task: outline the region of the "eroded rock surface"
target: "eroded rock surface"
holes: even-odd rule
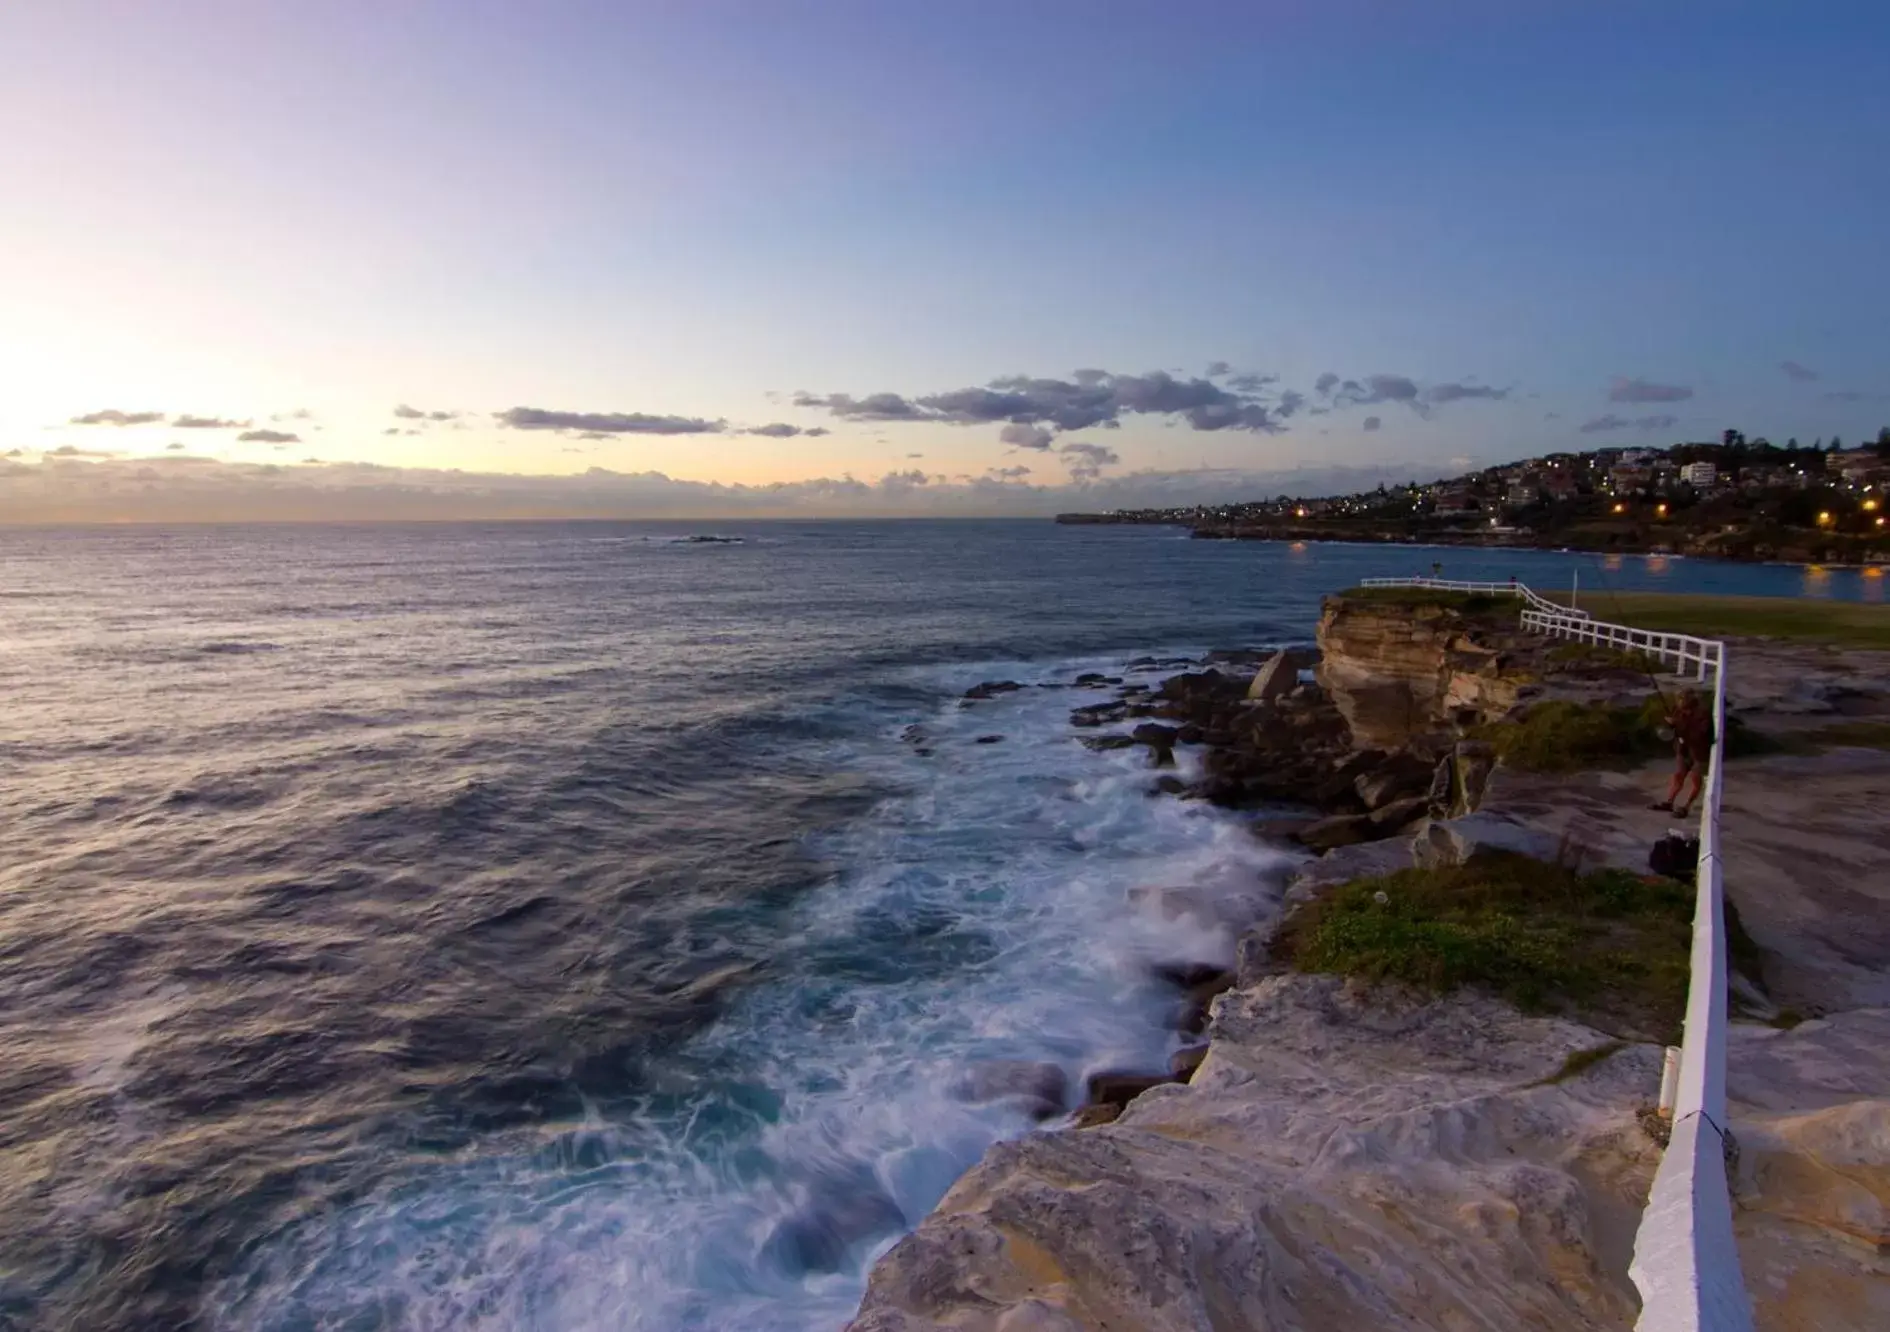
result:
[[[1431,1002],[1356,991],[1333,978],[1278,976],[1216,1003],[1212,1047],[1189,1085],[1161,1085],[1137,1097],[1114,1125],[1037,1135],[996,1147],[874,1271],[854,1332],[1057,1329],[1609,1328],[1629,1328],[1637,1303],[1625,1276],[1632,1231],[1658,1152],[1636,1123],[1634,1109],[1658,1075],[1658,1050],[1630,1046],[1566,1081],[1551,1082],[1569,1054],[1604,1044],[1600,1034],[1568,1022],[1520,1017],[1494,1001],[1463,996]]]

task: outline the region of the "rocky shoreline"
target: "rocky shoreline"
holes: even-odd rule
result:
[[[1515,781],[1480,734],[1542,700],[1635,703],[1648,691],[1643,671],[1604,654],[1566,653],[1473,608],[1329,597],[1314,650],[1216,653],[1201,661],[1137,659],[1120,675],[1088,675],[1073,684],[1109,697],[1071,709],[1071,726],[1090,748],[1146,750],[1151,794],[1252,812],[1254,835],[1302,853],[1289,877],[1232,906],[1175,885],[1134,890],[1130,906],[1171,919],[1185,915],[1239,939],[1229,965],[1167,967],[1179,1047],[1167,1069],[1101,1069],[1072,1089],[1059,1068],[1029,1064],[973,1070],[959,1096],[1024,1102],[1047,1129],[998,1146],[875,1266],[853,1332],[1276,1328],[1521,1326],[1630,1328],[1639,1299],[1626,1275],[1634,1228],[1660,1152],[1651,1106],[1660,1071],[1660,1045],[1560,1017],[1526,1017],[1498,998],[1465,991],[1438,996],[1292,970],[1275,943],[1282,915],[1347,881],[1408,866],[1462,864],[1484,847],[1640,869],[1659,816],[1615,826],[1646,799],[1544,801],[1542,782]],[[1773,1258],[1822,1262],[1827,1284],[1871,1315],[1829,1325],[1869,1327],[1890,1296],[1867,1285],[1890,1266],[1890,1059],[1879,1057],[1864,1090],[1877,1255],[1830,1256],[1827,1237],[1767,1232]],[[1765,1067],[1815,1082],[1794,1031],[1766,1027]],[[1795,1151],[1790,1130],[1769,1124],[1759,1133],[1775,1161]],[[1828,1180],[1814,1202],[1787,1196],[1783,1210],[1843,1210]],[[1027,686],[992,680],[966,694],[968,708]],[[1811,1094],[1773,1074],[1765,1094],[1787,1106]],[[1755,1015],[1778,1017],[1755,977],[1745,994]],[[1805,1047],[1833,1039],[1826,1022],[1810,1022]]]

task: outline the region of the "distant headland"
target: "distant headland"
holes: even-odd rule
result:
[[[1795,439],[1782,446],[1729,429],[1719,442],[1685,443],[1662,449],[1602,449],[1584,453],[1554,453],[1434,481],[1337,496],[1287,496],[1214,506],[1059,514],[1063,524],[1158,524],[1188,527],[1197,538],[1264,540],[1382,542],[1679,554],[1744,560],[1844,564],[1890,561],[1890,426],[1870,445],[1847,449],[1839,439],[1801,447]]]

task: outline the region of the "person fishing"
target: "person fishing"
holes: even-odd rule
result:
[[[1700,796],[1711,749],[1715,741],[1712,723],[1696,691],[1689,690],[1681,693],[1677,702],[1666,714],[1667,729],[1672,731],[1676,763],[1665,800],[1653,804],[1649,808],[1671,812],[1683,818],[1691,806]],[[1690,783],[1690,794],[1679,800],[1683,787]]]

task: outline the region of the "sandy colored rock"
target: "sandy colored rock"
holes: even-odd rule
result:
[[[1636,1306],[1625,1272],[1634,1221],[1657,1155],[1633,1118],[1658,1076],[1658,1051],[1632,1046],[1562,1083],[1548,1083],[1569,1053],[1602,1044],[1601,1035],[1572,1023],[1519,1017],[1497,1002],[1463,996],[1432,1002],[1355,991],[1336,979],[1288,976],[1222,996],[1215,1007],[1214,1044],[1190,1084],[1158,1087],[1141,1095],[1113,1126],[1035,1136],[998,1146],[875,1268],[855,1332],[999,1329],[1020,1326],[1129,1329],[1629,1328]]]

